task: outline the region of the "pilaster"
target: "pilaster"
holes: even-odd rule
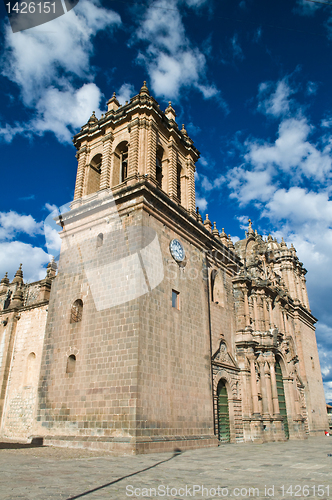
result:
[[[114,138],[112,131],[102,138],[103,145],[103,149],[101,169],[101,174],[100,189],[105,189],[111,187],[111,165],[112,157],[111,153],[112,149],[112,145]]]
[[[74,199],[75,200],[82,197],[83,195],[84,177],[86,162],[87,151],[87,147],[83,145],[79,150],[77,154],[78,162],[78,166],[76,182],[75,188]]]

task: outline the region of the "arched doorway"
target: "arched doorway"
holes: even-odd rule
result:
[[[230,431],[229,416],[228,397],[226,385],[224,380],[220,380],[217,387],[217,399],[218,421],[218,435],[219,441],[224,442],[230,442]]]
[[[281,368],[279,361],[276,361],[276,378],[278,398],[280,415],[283,417],[283,426],[286,438],[289,439],[289,430],[288,425],[287,412],[285,396],[283,380]]]

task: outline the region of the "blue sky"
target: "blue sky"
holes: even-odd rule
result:
[[[76,170],[75,150],[70,139],[88,119],[94,109],[99,117],[114,90],[122,104],[138,92],[144,79],[163,110],[172,101],[179,125],[183,123],[201,153],[196,176],[197,201],[203,213],[234,238],[243,238],[249,216],[258,231],[293,243],[308,272],[307,281],[312,313],[319,318],[317,336],[327,398],[332,401],[332,253],[331,149],[332,145],[332,83],[331,62],[332,40],[332,6],[303,0],[280,0],[274,3],[261,0],[154,0],[137,4],[126,0],[80,0],[78,5],[69,13],[41,26],[13,34],[7,21],[5,7],[1,7],[2,18],[0,87],[2,94],[0,109],[1,173],[0,220],[0,275],[8,271],[11,279],[21,261],[25,278],[31,281],[43,277],[48,259],[42,223],[54,206],[61,206],[73,198]]]

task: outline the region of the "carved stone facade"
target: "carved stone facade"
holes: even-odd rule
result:
[[[87,446],[125,453],[139,453],[217,445],[219,441],[268,441],[303,438],[312,433],[323,433],[328,426],[314,327],[316,320],[310,312],[305,281],[305,272],[293,246],[257,235],[250,221],[245,239],[235,244],[206,217],[204,223],[195,205],[195,163],[200,156],[184,127],[178,128],[171,102],[163,113],[144,84],[140,92],[122,107],[114,96],[109,100],[107,113],[98,120],[94,114],[75,137],[78,165],[74,200],[69,211],[58,218],[62,241],[58,272],[54,261],[49,265],[45,281],[24,285],[21,267],[12,282],[5,276],[0,285],[0,409],[1,435],[13,438],[43,437],[46,443],[64,446]]]

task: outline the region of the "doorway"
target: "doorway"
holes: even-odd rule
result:
[[[229,414],[228,397],[226,385],[224,380],[220,380],[217,387],[217,397],[218,419],[218,437],[220,442],[230,442],[230,433]]]

